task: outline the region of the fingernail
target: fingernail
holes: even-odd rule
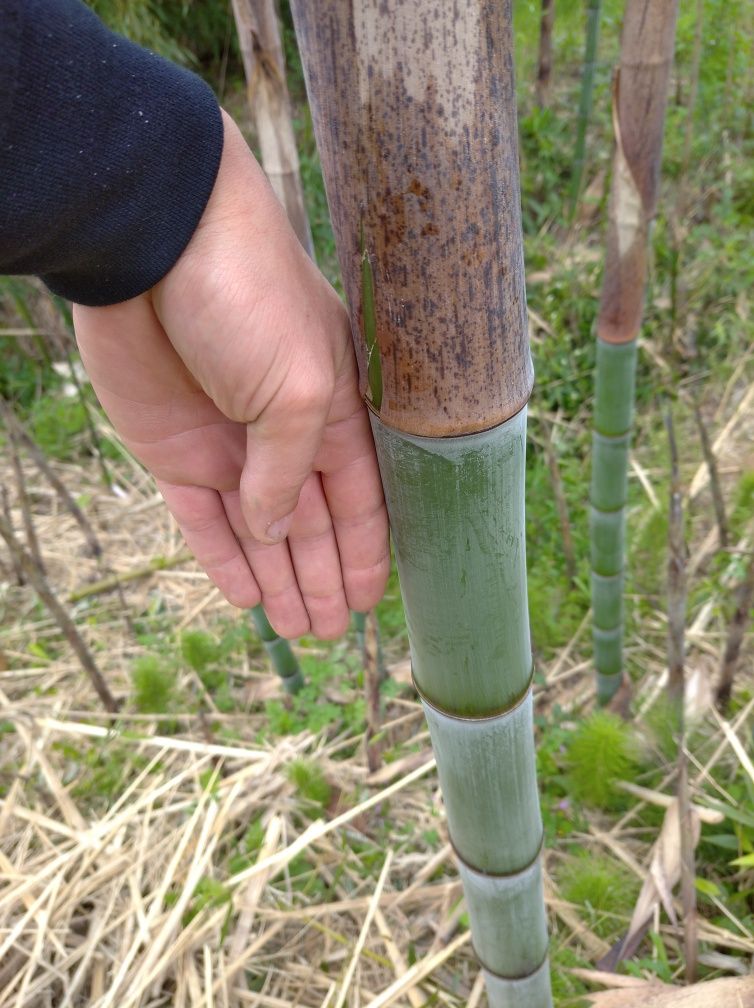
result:
[[[268,538],[275,542],[279,542],[285,539],[290,529],[293,518],[293,511],[291,513],[271,523],[267,528],[266,533]]]

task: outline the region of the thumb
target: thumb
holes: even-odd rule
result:
[[[254,422],[247,425],[247,439],[246,458],[240,482],[241,508],[252,536],[260,542],[271,544],[284,540],[289,531],[302,487],[313,468],[322,440],[332,397],[331,393],[311,390],[284,406],[271,407]]]

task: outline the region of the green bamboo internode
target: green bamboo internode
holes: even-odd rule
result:
[[[598,699],[604,703],[615,693],[620,684],[622,671],[623,583],[628,463],[633,415],[636,356],[636,341],[624,344],[611,344],[599,340],[597,346],[596,388],[592,451],[591,504],[591,544],[593,639]]]
[[[372,424],[392,526],[393,541],[412,650],[413,673],[420,694],[438,709],[461,717],[484,717],[503,712],[518,704],[528,689],[532,665],[527,605],[524,527],[524,496],[526,413],[524,409],[504,424],[479,434],[447,438],[416,437],[393,430],[373,417]]]
[[[429,723],[452,841],[464,883],[474,945],[485,971],[490,1008],[551,1008],[546,923],[539,858],[543,833],[536,790],[531,691],[532,668],[526,590],[524,495],[526,408],[533,380],[526,315],[510,1],[468,0],[461,15],[445,0],[291,0],[355,343],[363,395],[370,409],[408,625],[414,678]]]
[[[627,0],[621,39],[621,55],[613,90],[613,116],[615,139],[606,246],[606,258],[597,323],[597,354],[590,512],[594,657],[599,701],[607,702],[621,686],[623,671],[623,576],[628,464],[634,404],[637,343],[643,312],[650,226],[656,208],[667,92],[674,47],[677,0]]]
[[[532,734],[532,707],[530,693],[523,702],[504,714],[489,718],[468,719],[454,718],[437,710],[424,698],[423,703],[437,759],[441,785],[452,838],[455,848],[467,864],[494,875],[510,875],[526,867],[537,855],[542,839],[542,826],[536,789],[536,772],[533,747],[529,744]]]
[[[280,677],[282,686],[287,693],[294,694],[305,684],[298,661],[288,641],[280,637],[272,627],[267,618],[264,609],[261,604],[251,610],[252,620],[273,666]]]
[[[485,970],[495,978],[494,996],[488,988],[489,1004],[546,1008],[550,1005],[549,974],[543,964],[547,957],[547,932],[539,857],[543,833],[536,783],[531,690],[532,661],[526,601],[525,538],[523,497],[527,413],[523,411],[489,431],[452,438],[424,438],[398,432],[371,417],[393,534],[394,548],[406,608],[415,683],[421,696],[435,751],[451,839],[458,858],[470,919],[475,950]],[[520,980],[535,976],[521,1001]]]
[[[477,954],[488,970],[494,967],[495,975],[502,979],[513,975],[523,966],[528,970],[527,976],[537,972],[547,957],[548,939],[545,915],[541,910],[543,885],[541,861],[537,858],[529,867],[511,876],[493,876],[474,871],[459,860],[459,869],[463,884]]]

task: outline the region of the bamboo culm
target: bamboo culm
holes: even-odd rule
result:
[[[590,520],[591,542],[593,637],[598,699],[605,703],[617,692],[623,678],[623,582],[627,473],[635,393],[636,349],[643,311],[650,226],[657,201],[666,101],[674,47],[677,0],[627,0],[621,42],[621,55],[613,91],[613,116],[615,139],[604,274],[598,314]]]
[[[525,304],[510,1],[469,0],[460,19],[444,0],[386,1],[378,5],[371,0],[293,0],[292,7],[351,319],[364,397],[368,404],[388,508],[409,633],[414,678],[430,728],[451,836],[464,886],[475,950],[484,968],[490,1008],[552,1008],[540,856],[543,835],[535,778],[531,684],[532,667],[526,595],[524,496],[526,407],[532,383]]]

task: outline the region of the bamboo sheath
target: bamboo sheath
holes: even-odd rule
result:
[[[350,312],[364,395],[370,410],[406,610],[414,676],[432,734],[451,838],[460,864],[476,951],[484,967],[491,1008],[551,1008],[546,925],[539,858],[543,834],[535,780],[524,530],[525,408],[533,381],[526,326],[510,2],[471,0],[460,10],[442,0],[319,0],[293,0],[292,6]]]
[[[666,99],[674,47],[677,0],[627,0],[621,42],[621,56],[612,94],[615,147],[609,208],[605,268],[597,322],[597,352],[591,492],[591,550],[594,659],[597,675],[597,693],[601,703],[610,700],[622,682],[623,584],[627,473],[635,394],[636,346],[643,313],[650,227],[657,203]]]

